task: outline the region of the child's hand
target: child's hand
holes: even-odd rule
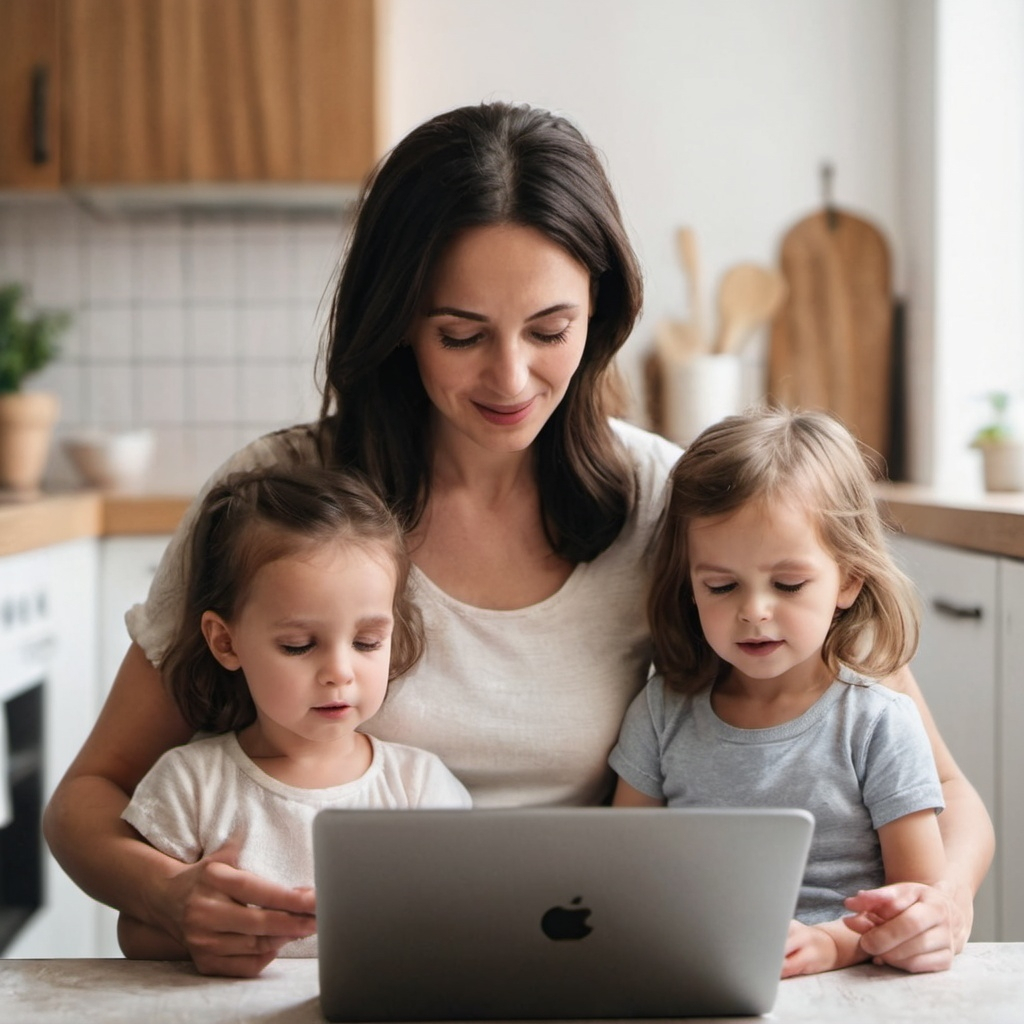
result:
[[[781,977],[785,978],[798,975],[818,973],[831,970],[838,966],[839,955],[836,943],[828,932],[821,928],[804,924],[793,919],[789,926]]]

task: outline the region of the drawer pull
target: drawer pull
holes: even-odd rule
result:
[[[983,608],[979,606],[971,606],[959,605],[941,598],[937,598],[932,601],[932,605],[935,611],[945,616],[962,619],[972,619],[981,620],[983,616]]]

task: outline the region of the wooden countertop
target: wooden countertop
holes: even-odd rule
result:
[[[996,555],[1024,558],[1024,494],[945,494],[920,485],[902,484],[877,485],[876,492],[884,515],[900,532],[912,537]]]
[[[0,498],[0,557],[81,537],[92,537],[172,533],[191,501],[191,495],[138,494],[92,491],[70,491],[21,500]],[[907,484],[878,484],[876,491],[884,514],[897,530],[909,536],[987,553],[1024,559],[1024,494],[944,494],[927,487]]]
[[[6,1020],[27,1024],[69,1024],[86,1019],[121,1024],[150,1020],[168,1024],[273,1021],[277,1024],[310,1024],[324,1020],[320,1010],[316,960],[278,960],[257,979],[248,980],[202,977],[187,963],[73,959],[68,960],[0,960],[0,1003]],[[771,1019],[781,1024],[860,1024],[879,1021],[942,1024],[1017,1024],[1024,1019],[1024,943],[970,943],[947,973],[914,975],[866,964],[838,971],[781,981]],[[749,1022],[752,1018],[688,1018],[695,1024]]]
[[[21,499],[8,496],[0,500],[0,557],[75,539],[90,537],[172,533],[191,501],[191,496],[123,493],[84,490],[47,494]]]

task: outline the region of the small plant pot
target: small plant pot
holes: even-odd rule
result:
[[[1024,492],[1024,444],[1011,441],[1002,441],[997,443],[979,445],[983,458],[984,489],[989,492]]]
[[[0,395],[0,488],[18,491],[36,491],[40,486],[46,466],[54,427],[59,415],[59,401],[56,395],[48,392],[16,392]]]

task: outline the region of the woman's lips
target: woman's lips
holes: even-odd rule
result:
[[[528,416],[535,400],[531,399],[527,402],[509,406],[498,406],[488,405],[477,402],[473,403],[485,420],[499,426],[514,426],[520,423]]]
[[[779,640],[758,640],[754,641],[746,641],[738,643],[739,648],[746,654],[754,656],[767,656],[782,646],[783,641]]]

